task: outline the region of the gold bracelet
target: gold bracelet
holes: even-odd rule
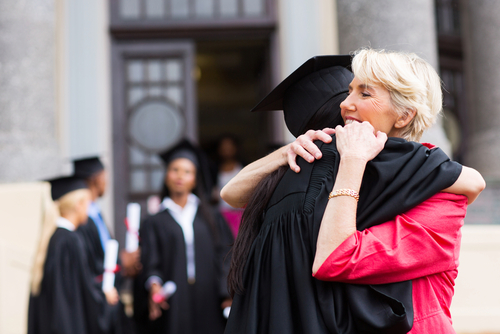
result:
[[[335,197],[342,196],[348,196],[352,197],[358,201],[359,201],[359,193],[353,190],[349,189],[340,189],[336,190],[333,190],[330,194],[328,198],[331,199]]]

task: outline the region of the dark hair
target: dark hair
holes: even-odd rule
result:
[[[241,222],[237,237],[232,248],[232,252],[231,263],[228,278],[228,289],[232,298],[236,294],[240,294],[244,293],[243,274],[251,247],[261,228],[266,208],[268,203],[278,184],[289,167],[286,165],[280,167],[262,179],[255,188],[243,213]],[[340,103],[348,96],[345,92],[332,98],[323,105],[313,116],[309,121],[303,132],[311,129],[315,130],[344,124],[340,112]]]
[[[204,219],[208,225],[213,235],[216,242],[220,239],[219,238],[216,227],[216,223],[215,218],[210,205],[207,199],[208,197],[207,192],[203,186],[203,182],[200,182],[202,179],[200,168],[196,168],[196,183],[195,187],[192,191],[200,200],[199,209]],[[160,195],[162,200],[166,197],[170,197],[170,192],[167,186],[164,177],[163,182],[162,190]],[[168,173],[169,164],[166,167],[165,173]]]

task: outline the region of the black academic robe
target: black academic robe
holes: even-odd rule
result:
[[[317,236],[330,191],[333,187],[340,160],[334,141],[329,144],[317,143],[323,154],[322,158],[310,164],[299,158],[300,174],[288,170],[277,186],[267,206],[260,231],[253,244],[244,271],[243,281],[245,292],[235,295],[225,334],[307,333],[332,333],[336,334],[373,333],[408,333],[413,323],[412,286],[410,281],[381,285],[359,285],[320,281],[312,277],[311,271],[315,253]],[[412,208],[455,182],[461,171],[461,166],[453,162],[439,149],[430,150],[423,145],[396,138],[389,138],[383,151],[367,165],[361,186],[357,212],[357,229],[362,230],[388,220]]]
[[[228,255],[233,238],[230,230],[220,214],[214,213],[216,227],[210,227],[198,208],[193,224],[194,233],[195,267],[196,276],[194,284],[188,283],[186,264],[186,251],[183,230],[170,214],[168,210],[164,210],[146,219],[141,225],[140,231],[141,261],[143,265],[143,273],[135,280],[134,295],[134,317],[137,321],[139,333],[202,334],[222,334],[226,322],[223,316],[221,305],[224,299],[229,298],[227,290],[226,281],[230,260]],[[148,300],[149,293],[145,287],[146,280],[152,276],[157,276],[165,282],[172,281],[177,285],[177,291],[168,299],[169,309],[163,311],[162,316],[156,321],[149,321]]]
[[[92,218],[89,217],[87,223],[82,225],[75,231],[80,234],[83,240],[87,256],[88,264],[90,271],[97,281],[102,281],[102,277],[104,270],[104,252],[99,234],[98,228]]]
[[[100,334],[109,333],[110,327],[110,310],[105,297],[99,286],[95,283],[89,270],[82,240],[78,234],[62,228],[57,228],[49,242],[40,293],[38,296],[30,295],[28,318],[28,334]]]
[[[88,266],[94,281],[100,286],[102,287],[102,282],[104,270],[104,256],[105,256],[97,226],[93,219],[89,217],[87,223],[80,226],[76,231],[82,238],[85,249],[88,262]],[[116,334],[134,333],[134,330],[131,319],[129,319],[125,313],[123,304],[120,300],[117,305],[111,306],[112,311],[110,315],[112,318],[112,329],[111,333]],[[115,286],[119,292],[123,279],[120,272],[116,272],[115,277]],[[117,264],[120,265],[120,261],[118,257]]]

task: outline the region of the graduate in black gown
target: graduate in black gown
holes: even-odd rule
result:
[[[110,307],[107,301],[117,300],[118,295],[116,290],[112,290],[104,294],[99,286],[95,282],[89,269],[83,242],[79,234],[74,232],[77,227],[87,222],[87,210],[90,199],[90,193],[84,180],[73,177],[66,177],[51,180],[51,193],[56,206],[53,217],[46,220],[42,230],[42,236],[35,264],[32,288],[29,304],[28,329],[28,334],[102,334],[107,334],[110,330]]]
[[[88,209],[88,220],[86,224],[80,226],[77,231],[83,239],[90,270],[94,279],[98,283],[102,283],[106,242],[112,238],[111,234],[108,229],[98,205],[97,200],[105,194],[107,187],[107,173],[99,157],[89,157],[73,161],[74,169],[74,176],[84,179],[91,193],[91,202]],[[141,268],[140,259],[140,250],[133,252],[129,252],[122,250],[119,255],[118,261],[118,265],[116,269],[115,284],[116,289],[120,291],[126,277],[135,277]],[[132,321],[125,315],[124,306],[119,300],[113,308],[112,317],[112,333],[118,334],[127,333],[133,333],[133,328]]]
[[[205,199],[208,192],[204,186],[207,180],[201,176],[206,164],[202,152],[185,140],[161,156],[167,166],[162,197],[161,212],[146,219],[141,225],[140,232],[141,260],[143,267],[143,273],[136,279],[134,293],[134,315],[141,333],[204,334],[222,334],[226,321],[223,315],[223,309],[231,304],[226,282],[230,259],[228,255],[233,238],[229,228],[218,211],[208,206]],[[162,285],[169,281],[173,281],[178,289],[165,302],[154,303],[152,296],[160,291]]]
[[[101,211],[96,201],[103,196],[107,188],[107,175],[104,166],[98,157],[90,157],[73,161],[74,169],[74,176],[84,179],[91,193],[91,202],[89,206],[88,213],[89,218],[87,223],[79,227],[77,231],[84,239],[90,268],[97,281],[102,281],[102,277],[104,270],[104,254],[106,242],[112,237],[102,216]],[[130,253],[123,250],[120,253],[119,263],[122,269],[115,281],[118,289],[120,284],[120,276],[125,276],[134,277],[141,270],[140,259],[140,250]]]
[[[300,158],[296,161],[301,169],[298,175],[287,166],[279,167],[257,185],[245,211],[233,254],[233,261],[229,280],[234,299],[225,334],[243,333],[248,334],[283,333],[407,333],[413,326],[412,286],[410,281],[375,286],[327,282],[314,279],[311,272],[321,220],[338,170],[340,158],[334,139],[330,144],[316,143],[324,156],[311,164]],[[461,170],[461,166],[453,162],[439,149],[430,150],[420,144],[397,138],[390,138],[380,155],[367,165],[358,208],[357,229],[361,230],[382,223],[420,203],[455,182]],[[276,87],[254,110],[284,110],[287,127],[296,137],[311,129],[321,129],[343,124],[339,105],[347,96],[348,86],[354,75],[347,69],[350,64],[350,56],[325,56],[312,58]],[[277,163],[271,157],[267,164]]]

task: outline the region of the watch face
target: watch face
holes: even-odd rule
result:
[[[132,141],[143,149],[150,152],[157,153],[168,149],[181,139],[185,128],[185,121],[183,116],[179,110],[173,105],[164,100],[150,100],[139,104],[131,113],[129,124],[129,136]]]

